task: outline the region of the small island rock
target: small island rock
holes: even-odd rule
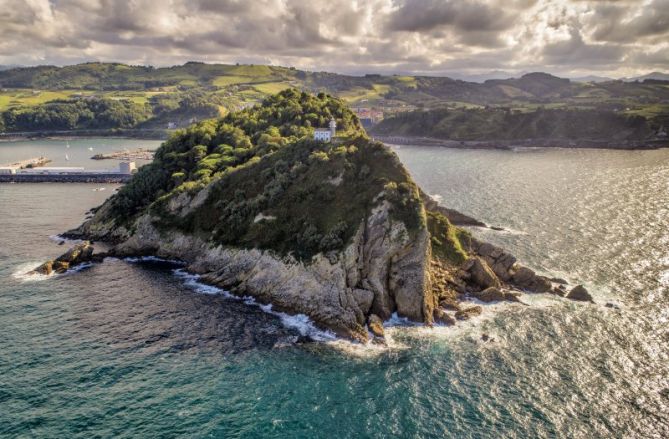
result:
[[[594,301],[591,295],[583,285],[578,285],[571,290],[570,290],[565,297],[572,300],[579,301],[584,301],[594,303]]]

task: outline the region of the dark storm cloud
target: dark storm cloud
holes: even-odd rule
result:
[[[654,0],[637,8],[630,8],[630,3],[601,3],[594,6],[594,16],[592,22],[594,28],[593,35],[594,39],[601,41],[636,42],[641,39],[669,36],[669,0]]]
[[[436,73],[452,71],[477,72],[499,69],[514,71],[545,68],[565,74],[591,69],[627,75],[652,69],[666,69],[669,64],[669,0],[632,1],[552,0],[253,0],[0,0],[0,64],[62,64],[94,60],[167,65],[193,60],[212,62],[257,62],[290,65],[310,69],[360,73],[369,72]]]

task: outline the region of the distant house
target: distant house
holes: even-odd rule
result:
[[[313,139],[317,141],[328,142],[332,141],[332,140],[336,135],[336,121],[332,118],[329,123],[329,128],[319,128],[314,130],[314,134]]]
[[[167,126],[167,129],[175,129],[177,128],[177,124],[174,122],[169,122]]]

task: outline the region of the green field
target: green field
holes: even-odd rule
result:
[[[24,106],[33,106],[45,103],[50,101],[62,99],[68,99],[76,95],[89,95],[93,93],[89,91],[73,90],[51,91],[44,91],[24,89],[14,89],[0,92],[0,111],[13,107]]]
[[[267,83],[262,83],[254,85],[254,88],[261,93],[268,94],[275,94],[280,92],[292,86],[286,82],[269,82]]]

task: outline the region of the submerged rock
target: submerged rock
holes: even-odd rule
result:
[[[384,338],[385,334],[383,324],[383,320],[378,316],[374,314],[370,314],[368,321],[368,327],[370,331],[376,337],[380,338]]]
[[[583,285],[577,285],[567,293],[565,297],[568,299],[576,301],[584,301],[594,303],[594,301],[591,295]]]
[[[454,317],[453,317],[441,308],[435,308],[433,315],[434,315],[434,322],[440,324],[450,326],[455,325],[456,321]]]
[[[471,307],[464,308],[459,311],[455,312],[455,318],[458,320],[468,320],[471,318],[482,314],[482,306],[469,306]]]
[[[518,293],[507,292],[495,287],[490,287],[482,291],[474,293],[472,293],[472,296],[484,302],[504,301],[519,302]]]

